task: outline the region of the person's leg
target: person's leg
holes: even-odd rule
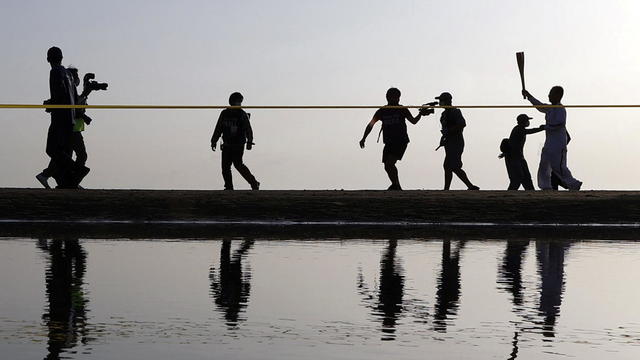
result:
[[[228,146],[222,145],[221,164],[222,170],[222,174],[224,181],[224,190],[233,190],[233,184],[231,171],[232,159],[232,153],[231,155],[232,149]]]
[[[582,182],[578,180],[573,177],[571,172],[567,166],[567,150],[565,149],[559,153],[551,164],[552,170],[558,177],[561,184],[565,186],[570,190],[581,190]]]
[[[551,181],[551,173],[552,175],[551,164],[552,152],[549,151],[543,148],[541,155],[537,176],[538,186],[541,190],[552,190]]]
[[[244,146],[237,146],[233,151],[232,161],[235,168],[241,175],[250,185],[252,189],[257,189],[259,185],[257,181],[248,168],[243,162]]]
[[[390,185],[389,190],[401,190],[401,187],[399,181],[398,171],[396,165],[396,160],[391,159],[387,159],[384,163],[384,168],[391,182],[391,187]]]
[[[453,173],[452,171],[446,168],[444,170],[444,190],[450,190],[450,186],[452,181]]]
[[[531,176],[526,159],[522,158],[520,161],[522,177],[522,181],[521,182],[525,190],[535,190],[534,187]]]
[[[407,144],[386,144],[383,150],[383,154],[382,161],[383,162],[385,171],[387,174],[391,183],[388,190],[402,190],[399,180],[399,176],[398,171],[396,165],[397,161],[401,160],[407,147]]]
[[[75,177],[74,179],[77,187],[80,183],[89,172],[91,170],[85,166],[87,160],[87,156],[86,149],[83,137],[81,132],[72,132],[72,151],[76,154],[76,158],[74,164]]]
[[[52,176],[55,177],[59,188],[74,188],[73,175],[73,161],[71,157],[71,134],[72,130],[70,126],[51,126],[47,142],[47,147],[46,151],[53,163]]]
[[[81,132],[73,132],[72,139],[72,149],[76,156],[75,162],[76,166],[82,167],[85,166],[87,159],[88,158],[84,141],[83,137]]]
[[[559,190],[560,182],[561,182],[557,175],[556,174],[552,172],[551,177],[551,186],[553,190]],[[561,186],[565,188],[567,187],[563,186]]]
[[[468,178],[468,177],[465,171],[461,168],[453,170],[453,173],[466,185],[469,190],[479,190],[479,188],[472,183],[471,182]]]
[[[509,156],[505,156],[505,163],[508,175],[510,181],[507,190],[518,190],[518,189],[520,185],[520,180],[518,176],[517,170],[514,166],[514,161]]]

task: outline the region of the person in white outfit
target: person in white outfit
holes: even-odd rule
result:
[[[564,107],[552,108],[543,108],[539,107],[536,109],[545,114],[545,123],[544,127],[546,138],[542,151],[538,172],[538,187],[542,190],[552,190],[551,178],[554,173],[569,190],[580,190],[582,182],[574,178],[567,166],[567,142],[566,119],[566,110]],[[554,86],[550,91],[548,97],[551,105],[560,105],[564,92],[562,86]],[[534,97],[526,90],[522,90],[523,96],[535,106],[545,105]]]

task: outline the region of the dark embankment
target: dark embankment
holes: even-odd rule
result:
[[[275,238],[284,231],[294,238],[319,237],[343,232],[349,237],[388,237],[388,232],[395,232],[401,237],[452,234],[477,233],[481,229],[483,236],[491,236],[492,232],[500,233],[499,237],[535,235],[572,235],[584,237],[635,237],[640,231],[636,229],[616,229],[615,224],[638,223],[640,218],[640,192],[583,192],[425,191],[388,192],[384,191],[214,191],[80,190],[0,189],[0,230],[4,235],[70,233],[118,236],[138,232],[149,236],[172,237],[224,235],[233,236],[240,233],[253,232],[263,235],[273,233]],[[415,225],[393,226],[357,225],[337,231],[334,227],[320,226],[275,226],[268,230],[262,225],[196,224],[145,224],[160,221],[199,222],[206,221],[260,221],[327,222],[339,221],[375,223],[407,222]],[[555,228],[514,228],[509,224],[576,224],[595,223],[613,225],[605,228],[569,228],[562,230]],[[486,226],[457,226],[451,223],[498,223],[505,226],[500,229],[489,230]],[[55,223],[59,221],[76,222],[105,221],[127,221],[132,223],[101,224]],[[5,220],[52,221],[54,223],[12,223]]]

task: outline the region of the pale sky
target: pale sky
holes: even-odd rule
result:
[[[65,65],[76,65],[82,74],[95,71],[98,80],[109,82],[109,91],[92,93],[89,104],[158,104],[225,105],[231,91],[244,93],[246,105],[385,105],[385,91],[393,85],[402,91],[401,104],[414,105],[430,101],[442,91],[452,92],[454,104],[479,105],[502,104],[524,105],[514,52],[525,51],[527,89],[542,101],[553,84],[565,87],[564,104],[640,104],[636,83],[640,77],[637,22],[640,6],[637,1],[413,1],[157,1],[55,1],[3,0],[0,22],[2,53],[0,103],[40,103],[49,96],[46,51],[51,45],[62,47]],[[220,152],[212,153],[208,144],[219,110],[89,110],[94,121],[84,133],[91,171],[83,184],[89,188],[221,189]],[[357,144],[374,110],[251,110],[256,147],[245,154],[245,161],[265,189],[384,189],[390,184],[381,164],[382,143],[376,144],[377,125],[362,151]],[[573,139],[569,147],[568,164],[575,177],[584,182],[583,189],[637,189],[640,178],[637,161],[640,109],[568,109],[567,127]],[[48,164],[44,150],[49,117],[43,110],[0,110],[3,131],[0,135],[0,187],[39,187],[34,176]],[[466,119],[464,167],[472,181],[484,189],[505,189],[508,183],[504,162],[497,158],[500,140],[508,136],[519,112],[533,115],[532,127],[543,123],[543,113],[518,109],[496,110],[462,110]],[[443,150],[435,152],[439,137],[439,112],[409,126],[410,144],[404,159],[397,164],[404,189],[441,189]],[[544,138],[542,133],[529,136],[525,151],[531,171],[535,175]],[[234,169],[236,189],[249,188]],[[452,188],[465,188],[456,178]]]

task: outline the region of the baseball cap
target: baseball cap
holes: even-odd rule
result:
[[[517,116],[517,120],[518,122],[526,120],[530,120],[534,118],[527,116],[529,115],[523,114],[521,114]]]
[[[452,99],[452,95],[448,92],[444,92],[438,96],[434,98],[439,100],[442,99]]]

